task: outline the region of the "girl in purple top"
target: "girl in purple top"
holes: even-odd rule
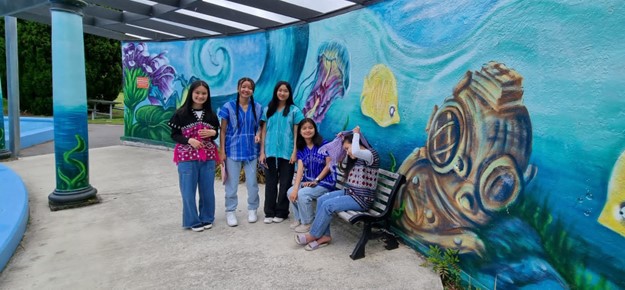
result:
[[[168,124],[171,128],[171,138],[177,142],[174,151],[174,161],[177,165],[179,176],[179,184],[182,197],[183,208],[182,227],[198,232],[211,228],[214,221],[215,204],[214,191],[215,165],[219,158],[217,148],[214,141],[217,137],[219,124],[217,117],[211,107],[209,85],[205,82],[200,80],[191,83],[186,100],[182,107],[178,109]],[[196,191],[199,186],[199,210],[196,204]]]
[[[294,214],[295,220],[289,227],[300,233],[308,232],[314,217],[312,202],[322,195],[335,189],[335,176],[331,170],[331,160],[329,156],[318,153],[319,149],[324,143],[315,123],[311,118],[307,118],[298,123],[297,154],[297,172],[294,184],[287,192],[287,196],[291,202],[291,210]]]

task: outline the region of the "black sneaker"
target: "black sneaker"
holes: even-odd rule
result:
[[[200,225],[200,226],[191,227],[190,229],[195,232],[202,232],[204,230],[204,226]]]
[[[207,230],[212,228],[213,224],[211,223],[206,223],[202,226],[204,227],[202,228]]]

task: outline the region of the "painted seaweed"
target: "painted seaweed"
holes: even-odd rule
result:
[[[611,289],[607,279],[598,273],[593,279],[593,275],[586,271],[585,262],[585,258],[588,247],[587,243],[581,239],[575,237],[570,234],[570,230],[564,222],[559,218],[552,215],[553,210],[549,205],[546,199],[541,203],[535,200],[532,194],[528,194],[524,199],[509,209],[510,214],[517,216],[529,224],[538,234],[541,239],[546,255],[545,259],[553,266],[567,283],[571,289],[585,289],[589,290],[602,289]]]
[[[72,154],[84,152],[87,148],[85,140],[80,135],[76,134],[75,136],[77,143],[75,147],[71,150],[67,151],[63,154],[63,161],[68,167],[73,166],[78,169],[78,173],[73,177],[69,176],[62,171],[62,167],[57,167],[58,178],[62,181],[59,185],[59,190],[73,190],[83,188],[88,185],[87,174],[87,166],[81,161],[72,157]]]

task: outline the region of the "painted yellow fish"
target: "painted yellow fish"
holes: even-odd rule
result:
[[[608,186],[608,193],[607,200],[601,213],[598,219],[598,222],[613,231],[625,237],[625,152],[623,152],[617,161],[613,169],[611,177]]]
[[[398,110],[398,100],[396,79],[390,69],[385,64],[378,64],[373,67],[365,78],[362,93],[360,100],[362,113],[371,118],[381,127],[386,127],[400,122],[400,118]]]

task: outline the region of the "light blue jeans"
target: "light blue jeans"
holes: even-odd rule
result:
[[[215,160],[208,161],[187,161],[178,163],[179,183],[182,199],[183,208],[182,221],[182,226],[186,228],[197,227],[205,224],[214,222],[215,202],[214,188],[215,172]],[[199,201],[196,206],[196,193],[199,188]]]
[[[318,185],[314,187],[301,187],[298,191],[298,197],[296,202],[291,202],[291,210],[294,214],[295,220],[307,225],[312,223],[314,216],[312,202],[330,190],[328,188]],[[294,187],[290,187],[287,192],[287,197],[289,197],[294,189]]]
[[[362,211],[364,210],[355,200],[352,196],[346,195],[344,190],[341,189],[327,193],[318,198],[315,218],[310,230],[310,235],[316,238],[319,238],[323,236],[330,236],[330,224],[334,213],[336,212],[350,210]]]
[[[234,211],[237,209],[238,201],[237,193],[241,168],[242,166],[245,172],[246,180],[247,194],[248,210],[256,210],[259,205],[259,197],[258,193],[259,189],[256,175],[257,169],[257,158],[249,161],[236,161],[226,157],[226,163],[227,177],[225,185],[225,204],[226,212]]]

